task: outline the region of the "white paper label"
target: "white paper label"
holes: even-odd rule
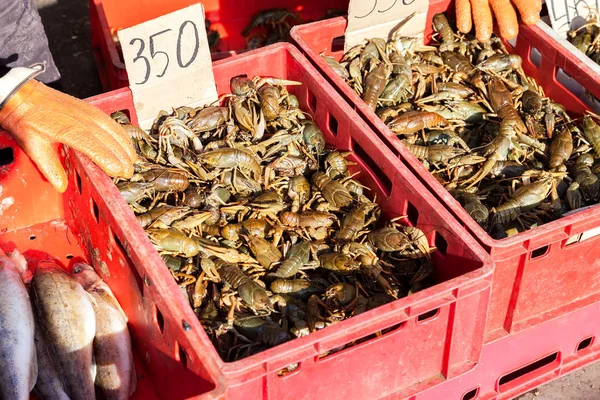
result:
[[[576,29],[585,24],[591,10],[598,10],[600,4],[600,0],[547,0],[546,2],[551,24],[554,30],[561,34],[567,33],[570,29]]]
[[[351,0],[348,13],[348,23],[345,35],[345,50],[361,43],[366,39],[378,37],[387,39],[398,27],[402,25],[402,36],[413,37],[422,37],[427,23],[427,14],[429,6],[429,0]],[[403,24],[414,12],[416,14],[409,21]]]
[[[123,30],[118,32],[138,119],[142,128],[147,129],[160,110],[171,110],[172,107],[186,106],[197,106],[211,103],[217,100],[217,95],[210,52],[206,34],[204,12],[201,4],[196,4],[191,6]]]

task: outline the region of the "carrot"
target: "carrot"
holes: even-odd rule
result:
[[[485,42],[490,39],[493,29],[493,23],[491,11],[489,5],[488,0],[470,0],[471,4],[471,8],[476,29],[476,38],[481,42]]]
[[[516,14],[512,4],[511,4],[510,0],[490,0],[490,3],[494,12],[501,36],[506,39],[512,39],[518,35],[518,23]]]
[[[472,28],[472,24],[471,5],[469,0],[456,0],[456,13],[457,27],[460,32],[465,33],[469,33]]]
[[[529,25],[533,25],[539,20],[542,4],[541,0],[513,0],[513,2],[518,9],[520,13],[522,19],[525,24]]]

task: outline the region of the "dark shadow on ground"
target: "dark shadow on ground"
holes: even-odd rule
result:
[[[84,0],[35,0],[49,41],[50,49],[61,75],[62,91],[79,98],[84,98],[98,94],[102,92],[101,86],[95,64],[91,47],[88,1]]]

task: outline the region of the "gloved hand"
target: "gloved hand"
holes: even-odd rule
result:
[[[542,0],[456,0],[456,13],[457,27],[460,32],[467,33],[471,31],[473,22],[474,22],[476,31],[476,38],[483,42],[489,40],[493,31],[493,21],[490,6],[494,13],[499,28],[500,34],[504,39],[511,39],[517,36],[518,32],[518,25],[517,16],[515,12],[515,6],[519,11],[523,22],[528,25],[535,24],[539,19],[542,4]]]
[[[136,156],[131,140],[123,128],[100,110],[83,101],[54,90],[35,80],[30,80],[17,91],[0,111],[0,125],[15,137],[16,141],[35,163],[39,169],[52,185],[61,193],[67,189],[67,177],[58,157],[52,146],[53,143],[62,143],[85,154],[109,175],[130,178],[133,173],[133,166]]]

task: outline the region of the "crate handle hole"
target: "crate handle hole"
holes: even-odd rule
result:
[[[384,329],[381,331],[381,335],[385,335],[390,333],[401,329],[405,327],[406,323],[406,321],[402,321],[402,322],[396,324],[388,328]]]
[[[330,113],[328,113],[328,125],[329,129],[333,136],[337,136],[338,128],[338,122],[336,118]]]
[[[308,107],[313,113],[316,112],[317,108],[317,99],[315,95],[313,94],[311,90],[307,89],[307,103]]]
[[[36,238],[36,236],[34,235],[30,235],[29,240],[35,240]]]
[[[563,247],[563,248],[566,247],[579,243],[581,241],[582,233],[580,233],[573,235],[567,239]]]
[[[600,235],[600,227],[598,227],[586,231],[584,232],[572,235],[565,243],[563,247],[566,247],[574,244],[583,242],[584,241],[597,236]]]
[[[127,254],[123,245],[118,237],[114,232],[113,234],[113,241],[116,246],[119,250],[122,255],[125,256]]]
[[[446,240],[439,232],[435,232],[434,241],[436,249],[438,252],[445,256],[447,254],[448,244]]]
[[[463,395],[462,400],[471,400],[476,398],[478,394],[479,390],[479,387],[476,387]]]
[[[298,373],[301,367],[301,363],[299,362],[297,363],[293,363],[277,371],[277,376],[281,378],[285,377]]]
[[[115,253],[120,257],[122,257],[124,261],[123,266],[127,263],[131,264],[124,247],[118,236],[109,228],[108,236],[112,238],[111,248],[115,249]],[[143,293],[143,286],[142,279],[138,272],[137,268],[133,267],[130,268],[132,275],[133,275],[140,293]]]
[[[91,200],[92,208],[92,212],[96,223],[99,223],[100,220],[99,215],[99,209],[97,204],[92,198]]]
[[[344,49],[345,41],[345,37],[343,36],[338,36],[333,39],[331,43],[331,52],[333,53],[337,52],[345,50]]]
[[[351,148],[355,155],[371,172],[378,182],[377,183],[386,198],[390,198],[392,187],[392,182],[380,167],[377,163],[356,141],[352,139],[351,142]]]
[[[176,356],[182,365],[187,369],[187,365],[188,359],[187,353],[182,345],[177,342],[176,343],[176,348],[178,348],[178,352],[177,352]]]
[[[542,58],[541,53],[536,47],[532,46],[531,45],[529,54],[529,58],[533,65],[534,65],[538,68],[540,67]]]
[[[556,80],[567,90],[572,93],[575,97],[581,98],[585,95],[586,91],[585,87],[584,87],[576,80],[562,69],[558,68],[556,72]]]
[[[156,305],[155,308],[155,321],[159,330],[161,334],[164,334],[164,318],[162,313],[158,307]]]
[[[66,257],[66,259],[70,259],[69,260],[73,258],[74,256],[71,254],[67,254]]]
[[[556,352],[539,360],[533,362],[519,369],[505,375],[500,378],[499,383],[499,387],[501,390],[506,387],[509,383],[528,374],[530,374],[554,362],[558,359],[559,352]]]
[[[577,347],[577,352],[581,351],[591,346],[593,342],[594,336],[581,340]]]
[[[422,314],[417,317],[417,322],[423,323],[424,322],[432,319],[438,316],[440,310],[441,309],[437,308],[430,311],[426,312]]]
[[[547,245],[546,245],[532,251],[531,254],[531,259],[533,259],[541,257],[547,254],[549,250],[549,246]]]
[[[407,207],[406,214],[408,219],[412,225],[412,226],[416,226],[418,223],[419,216],[419,212],[417,208],[409,201],[407,201]]]
[[[322,361],[330,358],[341,353],[346,351],[355,346],[363,344],[372,340],[379,339],[386,337],[399,331],[406,325],[406,320],[396,324],[377,332],[370,334],[341,346],[337,346],[337,347],[326,352],[322,353],[317,356],[317,361]]]
[[[0,166],[5,166],[10,164],[14,162],[14,151],[12,147],[7,147],[0,149]]]
[[[75,170],[76,186],[77,191],[80,195],[82,192],[82,183],[81,178],[78,172],[76,171]]]

